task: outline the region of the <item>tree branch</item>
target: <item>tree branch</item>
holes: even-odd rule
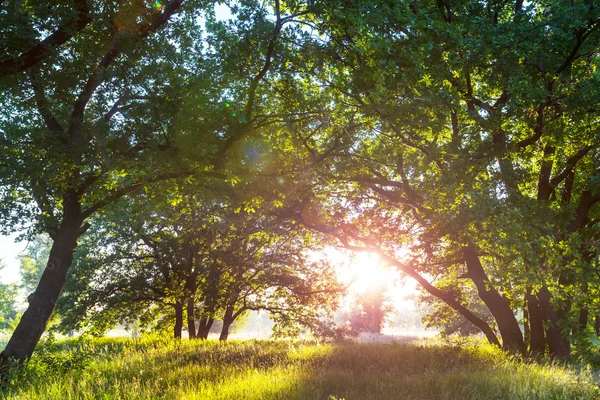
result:
[[[577,164],[581,159],[587,155],[592,148],[592,146],[589,145],[585,146],[567,160],[565,167],[560,173],[550,180],[550,185],[552,188],[556,188],[558,184],[559,184],[573,171]]]
[[[130,34],[118,32],[113,38],[107,51],[92,73],[78,97],[74,106],[69,127],[69,134],[72,139],[76,139],[79,134],[80,126],[83,120],[83,114],[88,103],[95,91],[102,82],[104,78],[104,72],[123,50],[124,43]],[[168,21],[171,16],[176,13],[178,9],[185,0],[175,0],[165,7],[163,12],[156,14],[150,23],[141,26],[134,35],[140,38],[144,38],[156,30]]]
[[[54,116],[50,108],[43,86],[40,81],[36,70],[32,69],[30,72],[30,81],[34,92],[34,96],[38,110],[48,128],[60,138],[64,141],[63,135],[65,130]]]
[[[72,38],[74,34],[87,26],[91,20],[89,13],[89,6],[86,0],[75,0],[76,15],[74,19],[65,23],[49,36],[30,50],[23,53],[18,57],[7,60],[0,63],[0,78],[16,73],[24,71],[41,61],[46,57],[54,50]]]
[[[86,208],[82,213],[83,219],[87,218],[100,209],[126,195],[148,184],[168,180],[190,175],[192,173],[185,171],[187,172],[167,173],[146,180],[140,181],[126,185],[112,192],[101,200]]]

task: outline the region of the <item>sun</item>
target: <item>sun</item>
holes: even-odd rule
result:
[[[348,262],[338,268],[338,276],[340,280],[349,284],[350,291],[357,292],[365,292],[375,290],[386,290],[389,282],[394,279],[392,271],[383,265],[378,255],[374,253],[359,253],[348,256]]]
[[[417,284],[410,279],[406,279],[399,271],[385,264],[376,253],[347,251],[336,248],[330,248],[320,253],[336,266],[336,271],[339,281],[347,285],[349,299],[361,293],[376,291],[383,291],[395,309],[411,309],[416,307],[414,301],[406,298],[418,293]]]

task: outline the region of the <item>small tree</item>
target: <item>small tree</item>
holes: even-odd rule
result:
[[[18,291],[17,286],[13,284],[6,284],[0,283],[0,331],[9,330],[11,326],[11,321],[16,317],[17,313],[15,308],[15,304]],[[4,265],[0,264],[0,272],[4,267]]]
[[[21,279],[21,288],[28,294],[32,293],[36,288],[47,263],[52,243],[50,237],[43,235],[37,235],[28,244],[25,254],[19,256]]]
[[[352,304],[352,308],[346,318],[345,324],[347,322],[353,331],[358,333],[362,332],[380,334],[387,320],[389,314],[393,311],[393,307],[389,299],[386,295],[386,289],[382,283],[356,294]]]

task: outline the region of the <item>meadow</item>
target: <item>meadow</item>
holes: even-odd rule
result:
[[[600,391],[589,368],[564,367],[554,363],[525,361],[509,356],[490,346],[473,344],[458,346],[429,342],[380,344],[374,343],[326,344],[311,342],[275,341],[180,341],[158,338],[128,339],[118,338],[68,340],[44,343],[24,370],[13,377],[10,387],[4,394],[5,399],[49,400],[64,399],[268,399],[424,399],[600,399]]]

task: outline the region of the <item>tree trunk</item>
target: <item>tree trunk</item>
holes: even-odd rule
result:
[[[495,319],[501,334],[504,349],[514,352],[524,352],[524,347],[523,336],[516,317],[507,299],[502,296],[493,286],[486,273],[479,259],[476,248],[471,244],[462,248],[462,252],[465,258],[469,278],[473,281],[478,291],[479,296],[485,304]]]
[[[576,338],[580,334],[584,334],[587,328],[589,317],[589,311],[586,305],[580,307],[578,322],[578,326],[574,328]],[[584,280],[582,288],[583,293],[587,295],[589,290],[588,282]],[[589,261],[586,259],[589,263],[592,259],[590,256]]]
[[[214,320],[213,318],[206,317],[201,319],[199,325],[198,329],[197,338],[203,339],[207,339]]]
[[[524,338],[524,345],[525,349],[529,348],[531,344],[531,336],[530,319],[529,314],[527,308],[527,297],[525,296],[523,307],[523,316]]]
[[[562,334],[560,323],[560,319],[558,314],[551,303],[551,294],[544,283],[537,296],[539,304],[545,318],[544,319],[549,323],[546,334],[547,334],[547,342],[550,354],[552,357],[561,358],[567,358],[570,354],[570,347],[569,338]]]
[[[77,239],[83,231],[79,215],[79,204],[71,205],[75,210],[67,208],[69,204],[65,204],[65,216],[62,224],[54,236],[48,262],[35,291],[27,297],[29,305],[4,350],[0,355],[0,371],[4,371],[14,362],[21,364],[32,355],[37,344],[45,330],[48,322],[52,315],[57,301],[66,281],[68,271],[73,261],[73,256],[77,243]]]
[[[181,339],[182,335],[183,323],[183,305],[179,303],[177,303],[173,306],[175,310],[175,317],[174,334],[174,338],[179,339]]]
[[[189,339],[193,339],[196,338],[196,331],[194,315],[194,300],[192,299],[188,299],[187,308],[187,319],[188,329]]]
[[[589,312],[587,307],[583,307],[580,309],[579,316],[579,333],[582,333],[586,330],[588,322]]]
[[[543,320],[544,320],[542,311],[539,305],[538,299],[532,294],[531,287],[528,287],[526,297],[529,320],[530,332],[531,337],[529,350],[531,353],[543,355],[545,352],[545,346],[546,346]]]
[[[486,337],[489,343],[501,347],[500,343],[494,331],[487,322],[483,320],[469,310],[450,294],[434,286],[418,272],[386,254],[382,250],[377,253],[384,260],[397,267],[398,269],[414,279],[420,284],[422,288],[432,295],[441,300],[464,317],[481,331]],[[347,248],[352,249],[352,246],[346,246]]]
[[[597,337],[600,337],[600,314],[596,314],[595,317],[595,321],[594,326],[595,332]]]
[[[230,326],[233,322],[233,306],[228,306],[225,313],[223,320],[223,324],[221,333],[219,339],[221,341],[225,341],[228,339]]]

